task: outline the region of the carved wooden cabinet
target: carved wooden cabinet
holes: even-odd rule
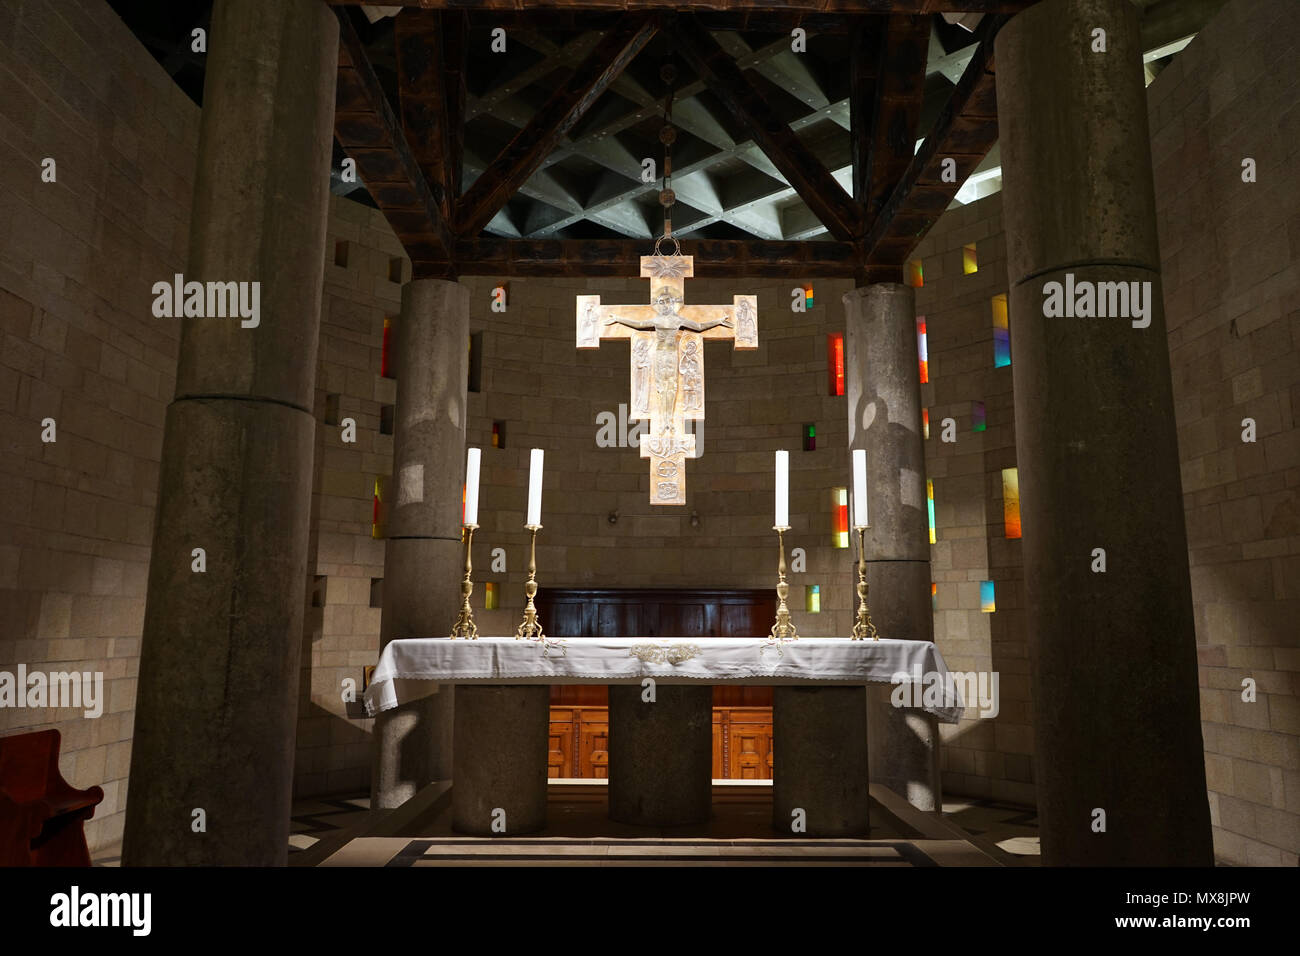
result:
[[[772,590],[549,589],[542,589],[535,600],[548,636],[569,638],[616,637],[759,637],[767,634],[775,617],[776,599]],[[713,778],[724,779],[772,779],[772,693],[769,687],[715,685],[713,689]],[[601,685],[554,685],[551,689],[551,712],[548,772],[552,778],[606,778],[608,771],[607,689]]]

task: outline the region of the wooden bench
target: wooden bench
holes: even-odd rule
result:
[[[79,791],[62,778],[58,765],[61,736],[57,729],[0,737],[0,866],[91,866],[91,860],[84,834],[84,821],[92,817],[104,794],[98,785]]]

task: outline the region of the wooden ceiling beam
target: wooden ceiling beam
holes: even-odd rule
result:
[[[649,254],[651,244],[645,240],[535,240],[480,237],[456,241],[457,270],[460,275],[525,276],[551,277],[614,276],[634,277],[639,273],[640,257]],[[859,268],[854,244],[841,242],[730,241],[732,240],[691,240],[682,251],[693,256],[695,275],[703,277],[826,278],[853,277]],[[444,263],[414,261],[415,277],[432,277],[443,274]]]
[[[762,95],[754,87],[736,63],[699,24],[687,18],[677,21],[673,30],[677,49],[747,130],[753,139],[837,240],[849,241],[863,234],[864,220],[861,211],[825,167],[798,138],[788,125],[773,114]]]
[[[874,84],[874,103],[861,105],[864,110],[871,108],[871,124],[860,200],[864,202],[868,221],[874,220],[908,166],[914,154],[927,76],[926,70],[931,28],[930,17],[896,14],[888,17],[877,53],[878,64]]]
[[[950,98],[862,241],[863,261],[868,266],[901,265],[949,205],[958,190],[996,142],[998,133],[993,52],[993,39],[1007,17],[987,17],[979,27],[980,43]],[[952,159],[955,175],[945,182],[944,169],[946,159]]]
[[[398,81],[399,108],[403,132],[447,221],[454,222],[454,214],[449,159],[454,138],[449,113],[449,100],[441,14],[435,11],[406,10],[394,19],[394,42]]]
[[[389,104],[346,8],[335,9],[340,25],[340,44],[336,90],[335,137],[348,156],[355,161],[358,175],[411,258],[450,260],[454,238],[421,166]]]
[[[850,73],[850,137],[853,172],[852,192],[854,200],[865,206],[870,178],[870,162],[876,89],[879,76],[881,45],[884,25],[880,18],[862,18],[850,39],[849,69]]]
[[[647,15],[626,19],[602,38],[591,53],[539,111],[527,127],[519,131],[492,164],[467,191],[460,204],[459,233],[465,236],[477,235],[541,164],[544,159],[603,93],[657,31],[656,19]]]
[[[453,230],[463,185],[464,147],[464,125],[466,121],[468,34],[467,16],[462,12],[442,13],[442,30],[444,42],[443,66],[446,73],[444,84],[446,99],[448,157],[444,165],[447,178],[448,203],[454,214],[452,220]]]

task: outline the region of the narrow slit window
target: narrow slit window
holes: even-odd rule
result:
[[[804,286],[803,290],[805,294],[805,310],[810,312],[814,308],[815,298],[814,288],[811,283]]]
[[[816,428],[815,423],[808,423],[803,426],[803,451],[816,451]]]
[[[832,539],[833,547],[840,548],[849,548],[849,531],[848,496],[846,487],[832,488]]]
[[[920,380],[923,385],[929,382],[928,367],[928,348],[926,318],[920,315],[917,319],[917,332]]]
[[[937,587],[937,582],[931,582],[931,596],[932,612],[938,612]]]
[[[827,336],[828,355],[829,395],[834,396],[843,396],[845,392],[845,371],[844,338],[843,333],[834,333]]]
[[[390,282],[401,284],[403,273],[403,263],[400,257],[390,258],[388,265],[388,278]]]
[[[383,578],[370,578],[369,608],[382,608],[383,604]]]
[[[996,611],[995,590],[995,582],[991,581],[980,581],[980,594],[981,612],[986,613],[993,613]]]
[[[926,483],[929,532],[929,544],[936,544],[936,532],[935,509],[933,481],[928,478]]]
[[[1009,342],[1009,320],[1007,294],[1000,294],[992,297],[992,312],[994,347],[994,368],[1008,367],[1011,363],[1011,356]]]
[[[320,576],[313,576],[313,583],[311,597],[311,607],[316,608],[324,608],[326,603],[327,581],[327,576],[322,575]]]
[[[334,262],[336,266],[344,267],[348,266],[349,244],[347,241],[339,240],[335,245]]]
[[[393,378],[391,358],[392,324],[392,318],[385,317],[383,327],[381,350],[381,364],[380,375],[384,378]]]
[[[821,608],[820,603],[820,585],[805,585],[805,611],[809,613],[820,613]]]
[[[486,582],[484,586],[484,610],[494,610],[498,609],[499,603],[499,586],[497,582]]]
[[[975,274],[978,270],[976,243],[971,243],[963,246],[962,252],[963,270],[964,275]]]
[[[922,408],[923,439],[929,439],[930,435],[930,425],[928,408]]]
[[[389,435],[394,435],[394,414],[395,406],[391,405],[380,405],[380,434]]]
[[[1021,538],[1021,523],[1017,468],[1002,469],[1002,479],[1005,537],[1009,539],[1016,539]]]
[[[492,423],[491,444],[492,448],[502,448],[506,447],[506,423],[503,421],[495,421]]]
[[[986,431],[986,412],[984,403],[979,401],[973,401],[971,407],[972,431],[977,432],[982,432]]]
[[[386,527],[385,476],[376,476],[373,489],[372,526],[372,538],[379,539],[386,537]]]
[[[467,390],[472,393],[477,393],[481,391],[483,346],[483,332],[477,332],[469,335],[469,353]]]
[[[326,395],[326,405],[324,423],[328,425],[338,425],[340,414],[340,394],[335,394],[331,393]]]
[[[917,288],[923,287],[923,265],[921,259],[915,259],[908,262],[905,268],[905,284]]]

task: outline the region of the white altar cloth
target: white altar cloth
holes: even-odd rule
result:
[[[896,674],[907,673],[914,681],[938,679],[949,687],[947,666],[933,642],[889,640],[853,641],[843,638],[803,638],[778,642],[767,638],[582,638],[531,640],[489,636],[475,640],[439,638],[397,639],[386,646],[364,695],[366,710],[370,715],[431,694],[439,683],[546,684],[638,684],[647,677],[664,684],[729,683],[752,685],[802,685],[829,682],[855,684],[892,683]],[[942,722],[956,723],[963,709],[959,699],[921,708]]]

